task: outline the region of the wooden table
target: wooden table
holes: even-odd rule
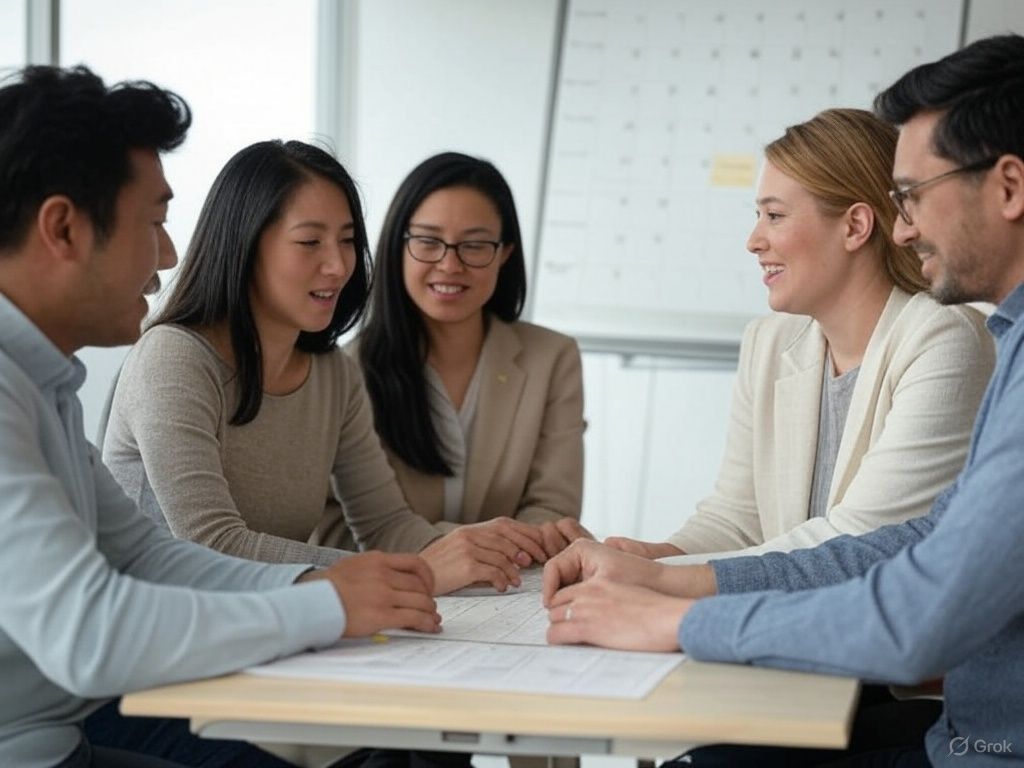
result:
[[[857,680],[731,665],[705,664],[688,660],[674,670],[647,698],[640,701],[499,693],[272,678],[239,674],[125,695],[121,710],[128,715],[190,718],[194,732],[209,738],[232,738],[264,743],[411,748],[503,754],[563,755],[610,754],[643,758],[672,756],[694,745],[720,742],[815,747],[845,747],[859,690]]]

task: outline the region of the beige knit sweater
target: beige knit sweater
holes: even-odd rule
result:
[[[419,549],[441,533],[408,508],[374,430],[371,409],[357,364],[339,350],[314,356],[308,378],[296,391],[284,396],[265,395],[256,419],[242,427],[228,424],[239,398],[233,370],[202,336],[179,326],[163,325],[149,330],[129,353],[116,385],[103,445],[103,459],[129,496],[148,514],[167,523],[174,534],[231,555],[268,562],[308,562],[325,566],[344,555],[343,551],[304,543],[335,498],[343,502],[348,523],[362,549]]]

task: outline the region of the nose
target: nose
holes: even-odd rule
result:
[[[161,226],[159,238],[157,270],[164,270],[174,267],[178,263],[178,259],[175,247],[168,233]]]
[[[322,264],[322,272],[326,275],[333,277],[340,276],[344,277],[350,272],[349,261],[354,261],[354,257],[351,246],[345,243],[339,243],[336,248],[328,249],[328,254]]]
[[[445,272],[461,272],[464,266],[460,260],[455,246],[447,244],[441,260],[435,266]]]
[[[919,233],[915,224],[907,224],[901,216],[897,215],[894,221],[893,228],[893,239],[896,244],[902,246],[908,245],[918,238]]]
[[[746,247],[749,252],[756,254],[760,254],[767,249],[767,241],[761,231],[761,222],[760,218],[755,224],[746,242]]]

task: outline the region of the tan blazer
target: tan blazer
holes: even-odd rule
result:
[[[482,368],[478,404],[471,437],[460,523],[472,523],[506,515],[534,524],[567,516],[578,519],[581,513],[583,470],[583,393],[581,357],[576,342],[570,337],[524,322],[506,323],[492,317],[479,364]],[[443,519],[443,477],[417,472],[390,451],[386,452],[409,506],[444,534],[458,526]],[[340,513],[330,514],[315,536],[316,543],[331,545],[348,542]],[[403,543],[402,548],[413,549],[413,542]]]
[[[698,504],[696,513],[668,540],[687,553],[725,552],[754,547],[743,554],[810,547],[841,534],[858,534],[927,513],[935,497],[954,480],[965,459],[973,421],[994,363],[994,348],[981,314],[968,307],[943,307],[923,292],[912,296],[894,288],[871,337],[859,371],[839,449],[825,517],[807,519],[815,456],[826,342],[819,325],[808,317],[777,314],[751,323],[744,336],[730,416],[726,450],[714,493]]]

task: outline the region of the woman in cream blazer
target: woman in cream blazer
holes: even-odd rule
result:
[[[513,197],[502,175],[488,162],[456,153],[443,153],[421,163],[401,184],[386,216],[378,246],[370,310],[358,339],[348,350],[360,363],[372,403],[376,427],[409,506],[447,536],[436,545],[457,554],[462,542],[473,542],[479,564],[489,563],[489,552],[511,552],[521,566],[545,560],[585,533],[577,522],[581,509],[584,422],[581,359],[573,339],[518,319],[525,297],[525,261]],[[335,514],[332,524],[323,526],[314,541],[338,546],[346,537],[344,514]],[[521,546],[523,525],[538,535],[541,548]]]
[[[747,246],[763,267],[771,307],[780,313],[752,323],[744,335],[730,416],[725,455],[714,492],[666,543],[650,543],[615,536],[606,543],[647,557],[741,551],[745,554],[810,547],[840,534],[859,534],[927,513],[935,497],[953,481],[964,460],[974,417],[995,360],[993,347],[980,313],[968,307],[942,306],[921,290],[928,284],[916,253],[895,245],[890,237],[896,212],[887,195],[897,132],[861,110],[829,110],[793,128],[766,148],[766,164],[758,193],[758,220]],[[825,441],[818,439],[838,410],[821,408],[842,386],[842,377],[848,377],[846,417]]]

